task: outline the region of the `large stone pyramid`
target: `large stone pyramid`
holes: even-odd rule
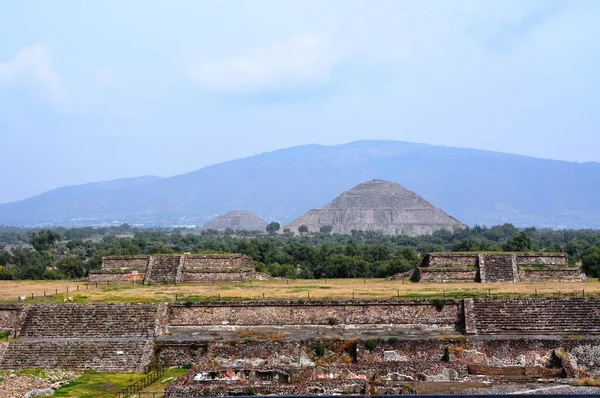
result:
[[[465,225],[434,206],[418,195],[396,183],[380,180],[375,180],[362,183],[343,193],[325,207],[311,210],[286,227],[296,233],[301,225],[306,225],[310,232],[318,232],[322,226],[333,226],[333,233],[350,234],[352,230],[377,231],[390,235],[411,234],[428,234],[441,229],[452,230],[456,228],[463,228]]]
[[[259,230],[264,232],[268,223],[251,212],[243,210],[233,210],[235,211],[230,211],[209,221],[202,226],[202,230],[212,229],[214,230],[223,231],[228,228],[230,228],[236,231],[242,230],[255,231]]]

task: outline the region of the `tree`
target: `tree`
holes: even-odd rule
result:
[[[298,229],[299,233],[304,234],[304,233],[308,233],[309,230],[307,226],[305,225],[300,225]]]
[[[30,236],[30,243],[36,251],[40,251],[47,250],[51,247],[62,238],[61,237],[60,233],[50,230],[40,230],[42,231],[32,233]]]
[[[330,256],[326,265],[325,276],[331,278],[350,278],[369,277],[371,276],[368,269],[369,265],[368,263],[359,257],[350,256],[342,254],[334,254]]]
[[[503,250],[508,251],[516,251],[521,252],[528,251],[532,250],[533,244],[531,237],[523,232],[521,232],[515,236],[507,241],[503,246]]]
[[[57,267],[60,272],[64,275],[69,278],[81,278],[84,274],[84,269],[82,263],[77,256],[69,256],[61,259],[57,262]]]
[[[266,230],[270,235],[273,235],[277,233],[278,230],[279,232],[280,227],[280,223],[276,222],[271,222],[267,225]]]
[[[600,277],[600,248],[595,246],[587,250],[582,257],[582,269],[587,275],[595,277]]]
[[[332,232],[333,228],[331,225],[325,225],[320,227],[320,231],[321,233],[330,234]]]
[[[6,265],[10,262],[11,258],[10,254],[2,248],[0,248],[0,266]]]

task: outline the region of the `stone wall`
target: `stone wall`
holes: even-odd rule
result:
[[[148,265],[149,260],[150,256],[108,256],[102,258],[102,269],[104,270],[117,269],[136,270],[140,272],[145,272]]]
[[[145,275],[144,273],[133,274],[129,272],[125,273],[108,273],[104,271],[91,271],[88,279],[90,283],[128,283],[134,281],[143,282]]]
[[[184,268],[184,272],[194,272],[214,270],[246,270],[253,269],[253,263],[247,256],[243,255],[203,254],[189,254],[185,256]]]
[[[454,328],[460,320],[460,303],[453,300],[446,300],[446,304],[438,310],[430,300],[396,300],[392,301],[323,301],[315,302],[279,301],[228,303],[213,303],[188,305],[174,305],[170,307],[169,326],[197,326],[220,325],[250,326],[257,325],[327,325],[336,324],[357,325],[380,324],[416,324],[446,326]]]
[[[517,253],[516,256],[516,261],[518,265],[562,265],[564,266],[568,264],[568,256],[563,253]]]
[[[20,306],[14,305],[0,305],[0,332],[9,331],[12,333],[17,326],[19,318],[20,310]]]
[[[578,282],[587,279],[586,275],[578,268],[570,267],[572,268],[546,268],[542,269],[536,268],[529,268],[519,267],[519,280],[524,281],[546,281],[569,282]]]
[[[478,253],[469,254],[465,254],[461,253],[460,254],[452,253],[430,253],[425,255],[422,261],[422,265],[425,267],[446,266],[451,266],[460,267],[471,266],[475,267],[477,265]]]
[[[473,270],[462,268],[444,268],[446,267],[438,268],[429,267],[427,268],[418,268],[416,272],[416,280],[423,282],[434,282],[457,281],[475,281],[477,277],[477,270]]]
[[[213,271],[194,272],[184,271],[182,274],[182,279],[187,282],[210,282],[214,281],[219,282],[243,282],[252,279],[254,275],[254,271],[235,271],[231,272]]]

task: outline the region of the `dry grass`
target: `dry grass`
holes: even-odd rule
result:
[[[63,302],[63,297],[74,297],[76,302],[159,302],[190,299],[189,301],[229,300],[268,299],[291,299],[296,300],[319,299],[387,299],[401,297],[407,298],[464,297],[505,296],[530,295],[549,296],[566,293],[582,296],[583,292],[600,296],[600,285],[597,281],[560,283],[555,282],[492,283],[486,284],[467,282],[445,283],[415,283],[384,279],[330,279],[326,280],[299,280],[251,281],[243,283],[186,283],[177,285],[149,286],[131,284],[88,286],[87,290],[84,282],[48,281],[0,281],[0,302],[16,302],[19,296],[28,297],[25,302]],[[42,293],[53,294],[58,289],[58,296],[44,298]],[[31,292],[35,298],[31,300]]]
[[[600,387],[600,379],[593,377],[583,377],[572,382],[570,385],[575,386]]]

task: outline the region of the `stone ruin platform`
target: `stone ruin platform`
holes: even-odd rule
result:
[[[111,256],[103,257],[101,270],[90,271],[89,281],[93,283],[97,282],[101,283],[108,282],[116,283],[138,281],[145,284],[175,284],[185,282],[210,282],[214,281],[227,282],[242,282],[252,279],[254,275],[254,266],[251,260],[247,256],[239,254],[181,254],[176,255],[138,256]]]
[[[407,393],[412,381],[456,381],[509,378],[557,380],[589,374],[600,374],[600,299],[567,298],[563,299],[480,299],[305,301],[272,301],[214,302],[187,304],[26,304],[0,305],[0,330],[9,330],[12,338],[0,344],[0,369],[51,368],[94,370],[104,372],[143,372],[154,366],[191,366],[190,372],[169,387],[168,397],[189,397],[201,395],[229,395],[247,392],[282,394],[353,393],[362,394],[376,390],[380,393]]]
[[[448,282],[452,281],[499,282],[542,281],[568,282],[575,281],[582,281],[587,278],[578,266],[569,265],[568,256],[562,253],[516,253],[494,252],[485,253],[467,252],[465,253],[430,253],[424,256],[412,275],[413,279],[423,282]]]

